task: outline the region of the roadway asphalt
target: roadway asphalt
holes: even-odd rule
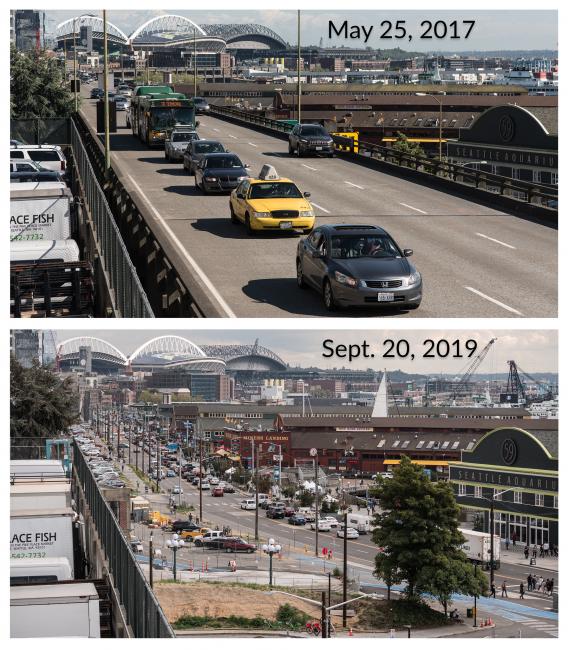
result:
[[[201,137],[219,140],[251,166],[250,175],[257,175],[264,163],[273,164],[280,175],[293,179],[303,191],[310,191],[318,223],[370,223],[380,225],[390,232],[402,248],[414,248],[414,260],[424,279],[424,297],[420,309],[409,312],[388,310],[342,311],[341,316],[470,317],[555,317],[557,313],[557,233],[554,229],[337,158],[331,159],[288,157],[287,142],[210,116],[199,116]],[[295,252],[298,236],[269,234],[248,238],[243,227],[230,224],[228,195],[204,196],[195,186],[193,178],[184,172],[181,163],[166,163],[162,150],[146,148],[125,126],[125,113],[118,113],[118,133],[111,136],[112,154],[129,176],[130,186],[144,197],[158,218],[164,221],[189,258],[198,266],[227,306],[226,314],[241,317],[308,317],[328,315],[317,293],[298,289],[295,282]],[[95,101],[84,99],[82,111],[91,124],[96,124]]]

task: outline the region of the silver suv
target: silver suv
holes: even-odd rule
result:
[[[170,135],[165,139],[165,157],[167,161],[182,161],[184,153],[187,147],[192,141],[201,139],[195,130],[191,130],[179,128],[174,128]]]

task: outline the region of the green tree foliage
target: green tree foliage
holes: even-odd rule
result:
[[[474,569],[460,548],[465,539],[458,529],[458,518],[459,510],[450,484],[443,482],[431,482],[420,466],[412,464],[408,457],[403,457],[399,466],[395,468],[391,479],[379,479],[379,485],[374,494],[379,500],[382,511],[374,517],[377,528],[373,531],[373,542],[382,549],[375,559],[375,575],[393,584],[406,583],[406,597],[411,600],[419,600],[423,593],[431,593],[447,606],[452,593],[482,594],[486,587],[486,579],[480,572],[475,577]]]
[[[13,357],[10,366],[10,429],[12,452],[13,457],[25,457],[29,456],[27,448],[43,446],[46,438],[55,437],[66,431],[69,426],[78,420],[79,409],[77,396],[71,387],[71,381],[67,379],[63,381],[53,372],[40,366],[37,362],[30,368],[24,367]]]
[[[65,82],[64,75],[61,63],[57,58],[48,56],[44,51],[37,53],[22,53],[12,46],[10,53],[10,115],[12,119],[20,119],[62,117],[70,116],[74,110],[74,96]]]
[[[407,136],[400,132],[397,132],[397,140],[393,143],[392,148],[393,150],[409,155],[420,158],[425,158],[425,153],[421,146],[417,143],[411,142],[408,140]]]
[[[162,401],[160,394],[156,392],[152,392],[148,390],[143,390],[139,393],[138,400],[145,403],[160,404]]]
[[[299,502],[301,507],[311,507],[315,501],[315,495],[307,490],[301,490],[299,494]]]

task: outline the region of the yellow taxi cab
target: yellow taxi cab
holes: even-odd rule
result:
[[[309,192],[302,193],[292,180],[279,177],[272,165],[264,165],[258,178],[245,178],[232,192],[230,198],[230,208],[231,222],[235,224],[241,222],[245,224],[248,234],[252,236],[255,232],[266,230],[301,231],[305,234],[309,234],[313,229],[315,221],[314,209],[308,200]]]

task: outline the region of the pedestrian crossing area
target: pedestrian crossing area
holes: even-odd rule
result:
[[[522,625],[546,634],[553,637],[558,637],[558,622],[540,618],[531,618],[518,613],[501,611],[499,615],[508,620],[519,623]]]

